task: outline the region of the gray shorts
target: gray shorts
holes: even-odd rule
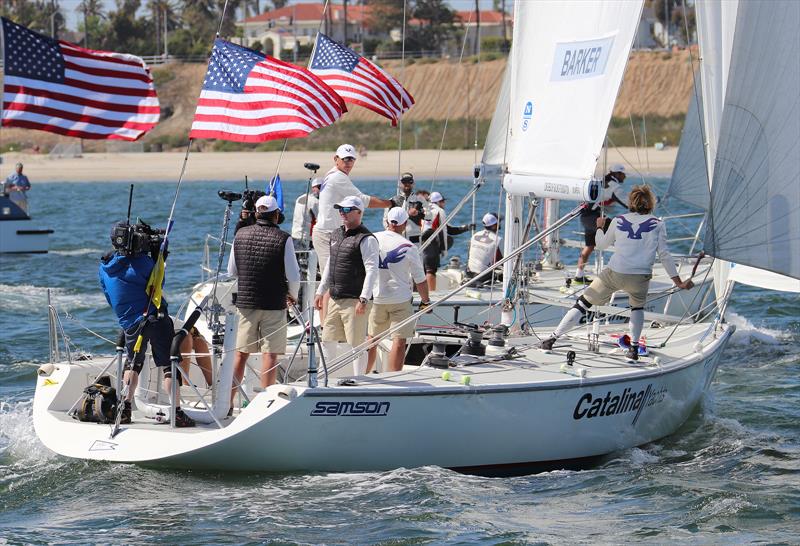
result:
[[[602,305],[608,302],[612,294],[617,291],[623,291],[628,294],[630,307],[644,307],[652,274],[632,274],[618,273],[606,267],[595,279],[585,291],[583,295],[592,305]]]

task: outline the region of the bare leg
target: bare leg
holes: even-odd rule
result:
[[[371,373],[374,369],[377,356],[377,352],[378,348],[377,345],[372,347],[368,351],[368,362],[367,366],[366,373]],[[368,340],[372,340],[372,336],[368,336]]]
[[[269,386],[275,384],[277,375],[277,364],[279,355],[275,353],[262,353],[262,368],[260,381],[261,387],[265,389]]]
[[[582,272],[595,248],[594,246],[585,246],[581,251],[578,259],[577,268],[577,272]]]
[[[138,385],[138,376],[139,374],[131,370],[127,370],[124,374],[123,379],[128,385],[128,391],[125,399],[127,402],[131,402],[133,398],[136,389]]]
[[[211,386],[213,381],[211,357],[208,345],[203,337],[193,337],[193,344],[195,353],[201,353],[195,355],[196,361],[202,372],[208,386]]]
[[[430,291],[435,291],[436,289],[436,277],[435,273],[426,273],[426,277],[428,285]]]
[[[388,371],[401,371],[403,367],[403,362],[405,355],[406,340],[403,338],[394,338],[392,341],[392,347],[389,356],[389,360]]]
[[[238,390],[237,386],[241,384],[244,376],[246,362],[249,357],[249,353],[238,351],[236,351],[235,357],[233,377],[233,384],[231,394],[231,407],[233,407],[234,398]]]

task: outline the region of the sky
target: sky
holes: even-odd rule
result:
[[[66,18],[68,29],[77,30],[78,20],[80,16],[76,9],[82,0],[58,0],[62,8],[62,12]],[[446,0],[453,10],[465,10],[474,9],[475,0]],[[481,9],[490,11],[493,7],[493,0],[479,0]],[[107,9],[113,9],[115,4],[113,0],[103,0]],[[506,0],[507,9],[511,9],[513,2],[512,0]],[[294,3],[305,3],[305,0],[299,0],[298,2],[290,1],[290,5]],[[359,0],[351,0],[354,5]],[[262,4],[269,1],[267,0],[262,0]],[[143,6],[147,2],[143,0],[142,2]],[[341,0],[334,2],[340,4]],[[313,0],[318,2],[323,0]]]

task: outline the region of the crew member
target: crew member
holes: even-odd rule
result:
[[[196,326],[193,326],[181,342],[180,349],[182,358],[179,364],[183,372],[181,375],[181,384],[188,384],[187,380],[190,372],[191,356],[194,356],[197,365],[201,371],[207,386],[213,385],[212,365],[208,343]],[[184,321],[178,318],[173,318],[174,327],[176,332],[183,327]]]
[[[234,233],[238,232],[243,227],[255,224],[256,222],[256,215],[255,202],[266,193],[256,190],[247,190],[244,194],[239,218],[235,227]]]
[[[442,229],[434,240],[423,249],[423,263],[430,291],[436,290],[436,273],[440,265],[440,259],[446,256],[448,248],[451,244],[452,236],[470,231],[471,226],[467,224],[458,227],[447,225]],[[446,223],[446,215],[444,211],[446,199],[438,192],[433,192],[430,196],[431,203],[424,221],[421,238],[423,242],[427,241],[440,226]]]
[[[334,205],[344,224],[332,234],[330,242],[330,255],[325,265],[315,299],[316,308],[321,309],[325,292],[329,290],[330,299],[328,312],[324,320],[322,337],[326,358],[330,359],[335,357],[337,343],[345,343],[351,348],[363,343],[367,334],[368,305],[378,273],[379,257],[379,246],[376,238],[362,223],[364,203],[359,195],[346,197]],[[365,352],[353,362],[354,376],[366,373],[367,357]]]
[[[365,207],[372,208],[389,208],[399,202],[388,199],[384,199],[364,194],[354,186],[349,176],[355,164],[357,156],[355,148],[349,144],[341,144],[334,155],[334,166],[326,174],[320,189],[319,202],[319,216],[312,235],[313,246],[317,254],[320,272],[328,261],[331,234],[342,226],[342,219],[333,206],[348,196],[358,196]],[[324,321],[325,315],[328,295],[326,295],[320,315]]]
[[[573,282],[580,284],[588,284],[593,280],[585,275],[584,269],[595,247],[596,220],[603,214],[603,209],[616,203],[624,207],[628,207],[620,198],[618,194],[626,177],[624,164],[614,164],[601,184],[600,195],[597,201],[593,204],[587,203],[580,216],[581,223],[584,228],[585,245],[579,255],[575,276]]]
[[[112,228],[111,239],[115,250],[102,257],[99,269],[99,281],[107,301],[113,309],[124,332],[127,355],[126,369],[123,378],[127,391],[122,409],[120,423],[125,424],[131,423],[132,401],[138,382],[138,378],[143,366],[148,343],[156,366],[163,369],[165,392],[172,393],[172,380],[170,366],[170,348],[174,332],[173,323],[168,314],[166,298],[162,298],[160,307],[156,308],[146,290],[155,262],[146,251],[131,251],[127,241],[118,236],[120,231],[127,229],[128,238],[135,235],[126,222],[119,222]],[[177,399],[175,419],[177,427],[191,427],[196,424],[181,409]],[[135,345],[140,334],[143,339],[139,353],[134,352]],[[151,253],[156,253],[157,249],[150,249]]]
[[[23,163],[17,163],[15,167],[15,172],[8,176],[5,181],[3,190],[15,204],[21,208],[27,214],[28,212],[28,206],[27,191],[31,190],[31,185],[27,176],[23,174]]]
[[[302,193],[295,202],[293,214],[292,232],[292,236],[297,246],[302,243],[301,247],[308,247],[318,215],[319,205],[319,195],[322,182],[321,178],[314,178],[311,184],[310,194]]]
[[[413,314],[412,301],[412,280],[421,296],[420,308],[427,307],[430,303],[427,283],[419,252],[416,246],[403,236],[408,224],[409,216],[404,209],[397,207],[389,210],[387,217],[387,230],[375,234],[380,250],[377,284],[374,293],[374,302],[370,313],[369,326],[370,339],[398,325]],[[414,335],[415,324],[410,322],[392,334],[392,346],[389,356],[388,371],[401,371],[405,354],[406,340]],[[378,347],[372,347],[369,351],[368,374],[374,367]]]
[[[415,181],[412,173],[406,172],[401,175],[400,182],[400,194],[405,198],[406,210],[409,216],[405,233],[406,238],[414,243],[419,243],[421,232],[421,225],[425,215],[425,207],[423,201],[413,193]],[[384,224],[388,226],[388,216]]]
[[[247,359],[252,352],[262,353],[261,387],[266,388],[276,382],[278,356],[285,354],[287,341],[287,304],[294,304],[297,300],[300,283],[300,273],[291,236],[278,227],[282,214],[274,196],[261,196],[256,203],[256,224],[241,228],[235,235],[228,273],[233,276],[238,276],[238,289],[236,303],[239,322],[236,343],[237,348],[234,364],[234,387],[231,393],[231,409],[233,405],[233,399],[243,379]]]
[[[630,342],[625,355],[628,362],[637,362],[640,350],[639,341],[644,322],[644,309],[654,262],[657,255],[677,288],[689,289],[694,286],[691,279],[681,280],[673,258],[668,250],[665,224],[652,214],[657,200],[648,185],[633,186],[629,196],[629,212],[613,219],[605,232],[606,218],[601,216],[596,219],[596,245],[602,250],[612,245],[616,248],[607,266],[587,288],[573,307],[566,314],[550,338],[543,341],[539,346],[546,351],[551,350],[556,340],[576,325],[592,306],[606,303],[615,291],[622,290],[628,294],[631,308],[630,325]]]
[[[488,213],[483,216],[482,221],[484,229],[474,234],[471,239],[469,245],[468,263],[466,272],[467,278],[472,278],[489,267],[502,257],[501,249],[503,242],[502,237],[498,236],[499,222],[497,216],[492,213]],[[480,280],[480,282],[492,281],[492,273],[488,272]]]

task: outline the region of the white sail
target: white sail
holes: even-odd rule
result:
[[[505,190],[513,194],[576,200],[589,200],[588,183],[594,172],[638,24],[642,7],[642,1],[616,0],[588,2],[572,0],[555,2],[518,2],[516,6],[511,73],[508,170],[504,183]]]
[[[777,0],[770,2],[743,2],[739,5],[723,114],[720,125],[705,245],[706,252],[716,257],[800,279],[800,92],[800,65],[797,54],[800,49],[800,3],[795,0]],[[747,282],[746,277],[737,280]]]
[[[485,168],[498,168],[505,164],[508,132],[509,99],[510,81],[510,66],[507,66],[503,76],[500,91],[497,98],[496,106],[487,135],[482,157],[482,162]]]
[[[669,186],[665,192],[664,199],[675,199],[703,210],[707,210],[709,199],[709,186],[701,127],[701,120],[703,115],[699,81],[697,78],[695,89],[691,96],[689,107],[682,132],[678,153]]]

